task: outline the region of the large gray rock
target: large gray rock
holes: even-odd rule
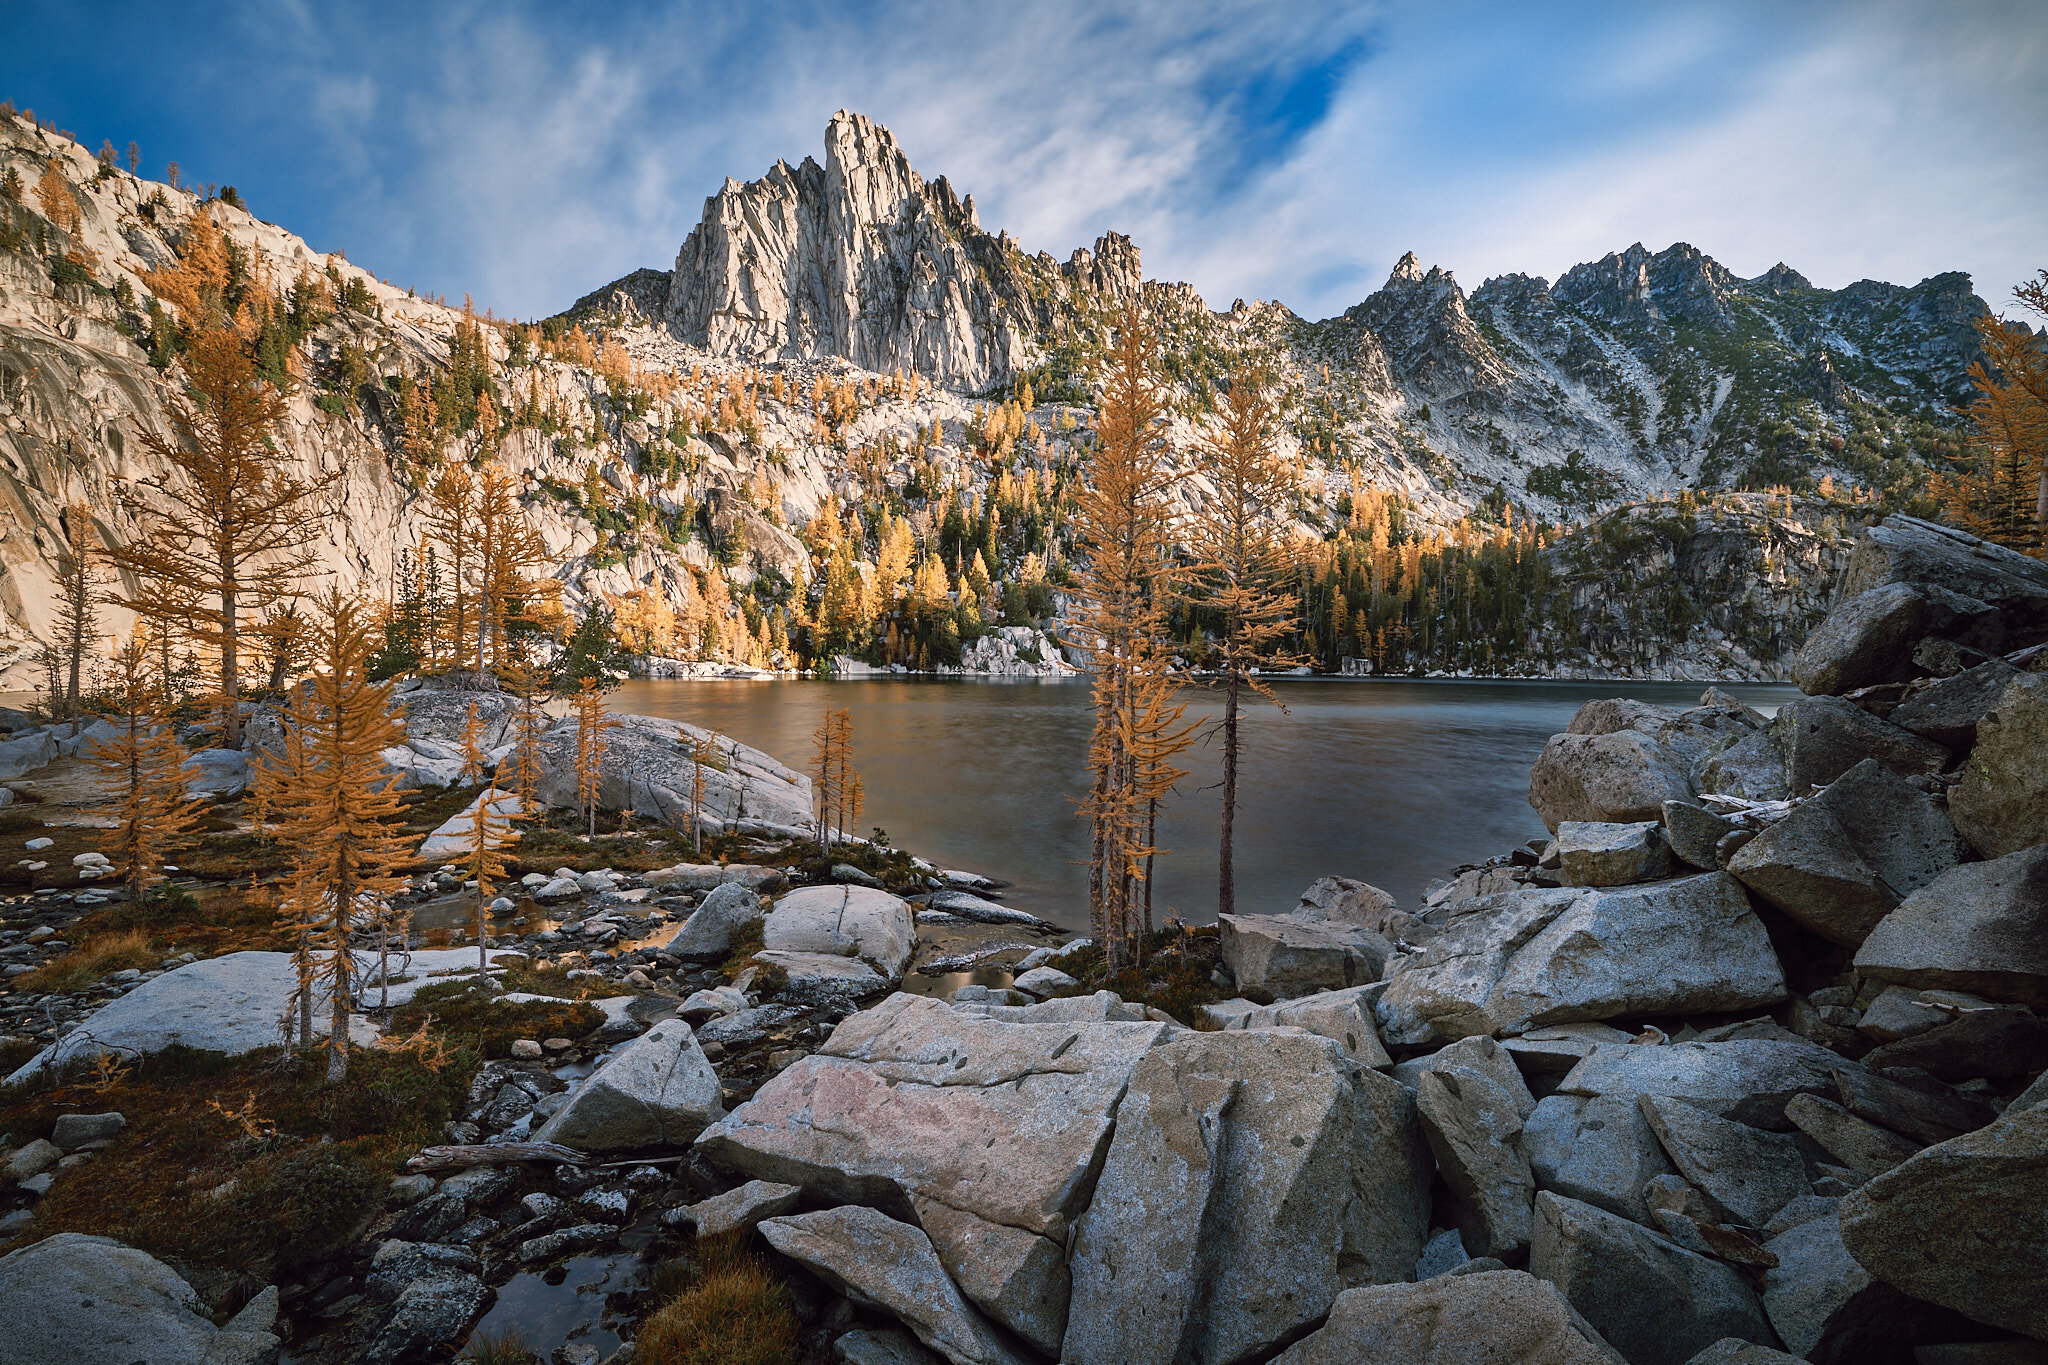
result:
[[[489,1292],[479,1275],[483,1267],[477,1258],[462,1247],[390,1240],[378,1245],[364,1287],[370,1297],[390,1303],[386,1317],[370,1343],[354,1358],[366,1365],[397,1365],[460,1340],[483,1307]],[[593,1244],[575,1239],[576,1228],[549,1235],[567,1246]],[[606,1225],[584,1228],[586,1237],[611,1237],[616,1231]]]
[[[742,864],[692,864],[684,863],[643,873],[640,878],[651,887],[684,891],[709,891],[728,884],[736,884],[760,893],[772,892],[785,881],[782,870],[774,867]]]
[[[225,1331],[215,1327],[198,1295],[184,1279],[149,1254],[108,1238],[65,1232],[39,1240],[0,1259],[0,1365],[49,1365],[59,1361],[85,1365],[252,1365],[275,1360],[280,1341],[266,1323],[235,1321]]]
[[[1676,1099],[1734,1121],[1781,1132],[1790,1128],[1784,1106],[1796,1094],[1834,1095],[1833,1072],[1853,1065],[1825,1049],[1801,1040],[1735,1039],[1725,1041],[1676,1043],[1660,1046],[1601,1046],[1570,1072],[1558,1086],[1558,1094],[1570,1096],[1619,1096],[1633,1103],[1640,1094]]]
[[[1465,1248],[1476,1255],[1517,1260],[1528,1244],[1535,1179],[1517,1138],[1537,1106],[1514,1063],[1489,1037],[1461,1039],[1433,1055],[1416,1079],[1416,1106],[1422,1130],[1440,1172],[1456,1200],[1457,1220]]]
[[[754,961],[783,973],[777,993],[784,999],[809,1008],[846,1005],[888,990],[895,980],[880,973],[865,960],[830,953],[767,950],[755,955]]]
[[[1880,922],[1856,953],[1855,966],[1865,977],[1920,989],[1939,988],[1966,991],[1992,999],[2048,1008],[2048,843],[1983,862],[1959,865],[1910,896]]]
[[[957,1365],[1026,1365],[1024,1360],[963,1297],[946,1273],[925,1232],[868,1207],[848,1206],[801,1215],[767,1220],[758,1227],[770,1245],[860,1303],[881,1307],[909,1327],[922,1342]]]
[[[2000,857],[2048,841],[2048,675],[2034,673],[2013,679],[2000,694],[1993,709],[1978,726],[1978,742],[1962,769],[1962,778],[1950,794],[1950,810],[1958,830],[1986,858]]]
[[[1705,1196],[1717,1219],[1761,1230],[1784,1205],[1811,1192],[1800,1150],[1792,1138],[1725,1119],[1683,1101],[1647,1093],[1638,1099],[1644,1115],[1678,1171]]]
[[[1691,799],[1694,790],[1678,760],[1647,736],[1633,729],[1601,734],[1553,734],[1531,771],[1530,804],[1553,833],[1563,821],[1625,823],[1658,818],[1663,801]]]
[[[624,1046],[576,1086],[561,1109],[533,1136],[536,1141],[558,1143],[578,1150],[611,1151],[682,1146],[722,1116],[721,1084],[687,1023],[677,1018],[661,1021]]]
[[[1779,1263],[1764,1270],[1762,1301],[1767,1315],[1787,1349],[1816,1362],[1855,1362],[1906,1359],[1905,1350],[1928,1311],[1891,1286],[1878,1281],[1845,1249],[1839,1218],[1822,1216],[1808,1220],[1766,1242],[1765,1248]]]
[[[1231,1013],[1221,1027],[1226,1030],[1297,1027],[1338,1042],[1352,1059],[1365,1066],[1385,1069],[1393,1064],[1380,1041],[1374,1024],[1372,1000],[1378,989],[1374,984],[1318,993]]]
[[[761,920],[763,913],[759,896],[750,887],[729,881],[711,889],[665,948],[667,952],[690,961],[720,961],[731,953],[734,938],[746,925]]]
[[[1989,604],[2013,626],[2048,626],[2048,564],[1959,530],[1895,513],[1877,526],[1861,531],[1843,574],[1842,594],[1850,597],[1887,583],[1899,582],[1935,586]]]
[[[1861,943],[1897,902],[1957,865],[1966,850],[1944,810],[1929,797],[1871,759],[1865,760],[1742,847],[1727,869],[1765,899],[1822,936],[1851,947]]]
[[[827,885],[802,888],[780,898],[764,923],[765,946],[769,950],[859,957],[868,961],[886,978],[899,979],[908,965],[916,944],[914,920],[908,903],[888,892],[855,886]]]
[[[1671,875],[1675,869],[1674,856],[1657,819],[1626,824],[1607,824],[1570,821],[1560,822],[1551,852],[1558,858],[1559,882],[1573,887],[1613,887],[1657,880]]]
[[[833,1343],[833,1360],[836,1365],[937,1365],[941,1358],[928,1351],[910,1334],[899,1329],[858,1328],[837,1338]]]
[[[281,1043],[279,1024],[297,988],[297,972],[288,953],[244,951],[191,963],[148,981],[104,1006],[8,1077],[6,1084],[19,1083],[46,1067],[60,1067],[103,1050],[130,1057],[155,1053],[173,1045],[237,1056]],[[367,1045],[379,1035],[375,1027],[358,1016],[351,1018],[350,1037],[359,1045]],[[322,992],[313,1012],[315,1032],[324,1035],[331,1017]]]
[[[1219,920],[1222,958],[1234,975],[1240,991],[1255,999],[1284,999],[1377,981],[1393,946],[1375,931],[1339,921],[1310,921],[1291,915],[1220,915]]]
[[[1525,1123],[1520,1142],[1538,1188],[1589,1203],[1635,1222],[1648,1224],[1651,1216],[1641,1193],[1650,1180],[1672,1174],[1674,1170],[1633,1095],[1551,1095],[1541,1100]]]
[[[1609,1346],[1554,1286],[1520,1271],[1497,1270],[1435,1278],[1424,1283],[1379,1285],[1348,1290],[1337,1298],[1324,1325],[1274,1359],[1273,1365],[1471,1365],[1483,1357],[1485,1365],[1620,1365],[1624,1358]]]
[[[729,1191],[689,1206],[688,1211],[694,1224],[696,1235],[700,1240],[755,1226],[763,1220],[788,1214],[795,1210],[802,1196],[801,1187],[754,1180]]]
[[[1736,796],[1757,801],[1783,800],[1789,796],[1786,754],[1778,739],[1769,731],[1751,734],[1717,755],[1701,771],[1697,784],[1700,792]]]
[[[1001,1022],[974,1016],[932,999],[899,994],[843,1019],[820,1051],[793,1064],[698,1139],[698,1148],[716,1162],[757,1178],[804,1186],[821,1197],[877,1204],[913,1218],[910,1197],[917,1194],[985,1219],[1063,1241],[1070,1220],[1087,1198],[1133,1068],[1170,1030],[1160,1023]]]
[[[1809,1365],[1803,1359],[1778,1350],[1733,1338],[1725,1338],[1695,1355],[1686,1365]]]
[[[1407,1279],[1428,1227],[1429,1162],[1406,1090],[1384,1076],[1355,1066],[1333,1041],[1309,1035],[1252,1031],[1184,1035],[1147,1054],[1134,1070],[1093,1200],[1078,1222],[1071,1257],[1073,1308],[1061,1359],[1072,1365],[1225,1365],[1280,1343],[1323,1316],[1339,1292],[1358,1285]]]
[[[1984,1127],[1929,1148],[1867,1182],[1844,1199],[1840,1212],[1841,1236],[1851,1256],[1875,1276],[1914,1297],[1957,1310],[1977,1320],[2035,1337],[2048,1339],[2048,1224],[2048,1107],[2011,1111]]]
[[[2048,1021],[2022,1008],[1972,1009],[1933,1029],[1875,1049],[1863,1059],[1866,1065],[1879,1069],[1910,1067],[1954,1084],[1977,1077],[2032,1077],[2048,1066]]]
[[[1531,1273],[1556,1285],[1579,1313],[1632,1365],[1684,1365],[1698,1350],[1730,1336],[1768,1346],[1777,1342],[1756,1295],[1733,1268],[1682,1248],[1663,1237],[1588,1204],[1544,1192],[1537,1195],[1535,1232],[1530,1261]]]
[[[1303,892],[1291,913],[1297,920],[1352,925],[1384,933],[1387,919],[1397,911],[1396,899],[1389,893],[1366,882],[1337,876],[1324,876],[1313,883]]]
[[[1996,1116],[1997,1111],[1980,1099],[1965,1095],[1934,1078],[1905,1072],[1897,1079],[1846,1064],[1831,1073],[1840,1102],[1851,1114],[1921,1144],[1938,1143],[1981,1128]]]
[[[1845,1168],[1865,1177],[1874,1176],[1899,1164],[1920,1150],[1921,1145],[1863,1120],[1838,1103],[1818,1096],[1803,1094],[1794,1097],[1785,1107],[1786,1117]]]
[[[1809,696],[1784,705],[1772,722],[1772,733],[1785,756],[1787,785],[1794,796],[1805,795],[1813,787],[1828,785],[1866,759],[1873,759],[1895,773],[1907,776],[1938,773],[1948,762],[1948,750],[1872,715],[1841,697]]]
[[[202,796],[222,800],[243,794],[254,780],[254,773],[247,754],[240,750],[209,748],[192,753],[184,760],[185,790],[188,796]]]
[[[913,1207],[944,1268],[966,1298],[996,1322],[1051,1359],[1059,1356],[1068,1320],[1070,1281],[1064,1246],[1038,1234],[986,1220],[929,1199],[913,1197]]]
[[[1989,605],[1939,589],[1892,581],[1842,599],[1804,641],[1790,668],[1792,681],[1808,694],[1841,695],[1869,685],[1894,681],[1910,669],[1913,649],[1923,635],[1965,619],[1989,615]]]
[[[1386,1042],[1423,1045],[1473,1034],[1520,1031],[1536,1025],[1648,1015],[1742,1010],[1778,1002],[1786,995],[1782,972],[1765,931],[1738,883],[1724,873],[1710,873],[1652,885],[1614,889],[1522,891],[1460,905],[1424,951],[1389,966],[1390,981],[1376,1008]]]
[[[1665,837],[1673,852],[1680,860],[1698,869],[1713,870],[1720,866],[1715,851],[1721,840],[1739,828],[1734,821],[1709,811],[1697,803],[1686,801],[1667,801],[1663,808]]]
[[[666,719],[634,715],[614,715],[617,726],[608,731],[601,763],[600,806],[609,811],[632,809],[642,818],[691,832],[693,779],[701,771],[704,784],[701,824],[707,834],[727,829],[785,837],[804,835],[813,824],[811,780],[762,752],[710,731]],[[552,724],[539,743],[538,800],[550,806],[577,806],[576,729],[573,717]],[[715,752],[701,768],[692,757],[696,743],[708,743]]]
[[[2002,659],[1994,659],[1923,688],[1893,710],[1885,717],[1893,724],[1952,750],[1967,751],[1977,743],[1979,723],[1994,710],[2007,687],[2019,674],[2016,669]]]
[[[0,782],[22,778],[47,766],[57,759],[59,752],[57,738],[53,730],[43,727],[0,740]]]

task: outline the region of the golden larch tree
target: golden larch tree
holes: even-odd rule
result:
[[[1961,468],[1934,480],[1933,491],[1948,518],[1976,534],[2048,559],[2048,341],[2025,325],[1985,316],[1975,322],[1982,341],[1982,358],[1968,371],[1977,396],[1968,410],[1974,429],[1971,449]],[[2048,269],[2015,288],[2015,296],[2031,310],[2048,316]]]
[[[1162,426],[1166,415],[1151,374],[1156,341],[1143,316],[1132,306],[1121,315],[1107,366],[1087,478],[1077,495],[1074,528],[1085,557],[1070,640],[1090,656],[1094,718],[1089,755],[1095,778],[1081,808],[1091,824],[1090,923],[1113,973],[1138,965],[1144,949],[1147,903],[1142,893],[1154,847],[1148,835],[1150,810],[1184,773],[1169,761],[1191,743],[1191,727],[1172,698],[1177,686],[1166,617],[1171,591],[1169,530],[1164,495],[1171,481]]]
[[[263,383],[240,338],[230,329],[196,335],[185,360],[197,404],[174,392],[169,404],[173,435],[139,431],[142,444],[174,472],[143,481],[130,497],[141,523],[141,540],[106,552],[115,568],[169,587],[180,619],[164,620],[166,602],[147,593],[116,599],[148,620],[182,628],[218,654],[224,747],[240,747],[239,697],[244,636],[252,617],[297,589],[315,563],[310,545],[319,528],[312,500],[340,478],[340,470],[308,482],[282,471],[269,440],[286,413],[283,398]]]
[[[328,1079],[340,1080],[347,1068],[348,1024],[357,983],[351,940],[361,930],[386,928],[390,898],[406,883],[398,869],[410,859],[401,826],[403,803],[382,758],[382,751],[402,741],[403,729],[392,710],[390,685],[370,681],[366,666],[378,640],[372,608],[335,590],[323,600],[314,634],[315,674],[296,690],[287,716],[291,755],[270,804],[282,839],[293,851],[284,909],[304,945],[300,999],[309,1003],[316,982],[327,987],[330,1002]]]
[[[148,643],[140,630],[126,641],[115,658],[116,736],[111,740],[94,740],[88,758],[101,778],[107,798],[97,812],[108,824],[99,837],[100,847],[126,881],[130,906],[142,908],[148,890],[163,878],[163,864],[194,844],[203,806],[186,795],[185,751],[176,738],[175,725],[149,676]]]
[[[1222,750],[1221,819],[1218,858],[1218,907],[1221,914],[1234,914],[1234,832],[1241,742],[1239,713],[1246,691],[1278,703],[1259,675],[1263,669],[1296,663],[1277,648],[1298,619],[1298,601],[1286,583],[1298,557],[1278,531],[1296,482],[1274,448],[1280,418],[1269,396],[1267,376],[1245,365],[1235,369],[1204,447],[1204,468],[1217,490],[1182,527],[1182,541],[1192,560],[1184,590],[1191,603],[1210,612],[1218,629],[1207,660],[1225,699],[1217,730]]]
[[[814,795],[817,803],[820,850],[828,855],[836,834],[843,838],[851,837],[851,828],[865,808],[864,787],[853,763],[852,723],[849,708],[827,709],[819,729],[814,732]]]
[[[575,700],[577,721],[575,758],[577,779],[577,798],[587,819],[589,837],[595,838],[597,812],[602,792],[602,765],[606,747],[606,733],[619,724],[605,713],[602,688],[596,680],[585,678],[580,684]]]
[[[65,674],[62,696],[62,715],[72,717],[79,713],[84,659],[95,650],[99,629],[97,608],[102,576],[96,559],[100,550],[91,508],[82,502],[71,502],[60,515],[65,545],[57,560],[58,596],[55,632]]]

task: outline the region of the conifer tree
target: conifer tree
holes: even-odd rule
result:
[[[577,797],[587,819],[589,837],[595,838],[597,812],[602,790],[602,762],[606,746],[605,733],[619,724],[604,713],[603,689],[595,679],[587,678],[580,682],[575,700],[577,717],[576,750]]]
[[[1935,479],[1932,489],[1949,519],[1986,538],[2012,546],[2037,557],[2048,558],[2048,345],[2028,327],[1985,316],[1974,323],[1982,340],[1983,359],[1970,367],[1969,376],[1978,395],[1968,411],[1976,432],[1973,447],[1962,468]],[[2021,303],[2039,313],[2048,314],[2048,269],[2014,290]]]
[[[294,850],[284,910],[301,941],[301,1042],[310,1043],[310,1003],[315,984],[326,984],[330,1005],[328,1080],[341,1080],[347,1068],[348,1022],[357,983],[350,938],[362,928],[385,928],[390,898],[405,882],[397,870],[409,856],[399,824],[403,803],[384,768],[381,751],[403,740],[403,730],[392,711],[390,685],[369,680],[367,663],[377,641],[373,613],[367,606],[334,590],[322,601],[315,636],[317,672],[296,690],[288,714],[287,758],[274,766],[270,804],[282,840]]]
[[[1113,973],[1138,965],[1144,948],[1146,867],[1155,850],[1147,834],[1147,811],[1184,773],[1169,761],[1191,742],[1182,707],[1171,700],[1177,686],[1165,618],[1170,592],[1168,529],[1163,497],[1170,480],[1161,428],[1166,414],[1150,373],[1157,342],[1143,316],[1132,306],[1121,315],[1110,353],[1087,482],[1080,491],[1074,529],[1088,559],[1078,587],[1074,643],[1088,652],[1093,673],[1094,726],[1089,752],[1095,780],[1081,806],[1091,825],[1090,923]]]
[[[543,542],[520,505],[514,479],[494,464],[484,466],[476,491],[477,538],[477,656],[480,667],[501,664],[509,657],[512,628],[518,623],[541,624],[544,618],[538,598],[540,585],[529,573],[548,561]]]
[[[539,755],[541,738],[547,726],[547,716],[542,707],[544,689],[542,672],[523,659],[516,659],[504,668],[504,686],[521,702],[516,723],[517,742],[512,755],[512,791],[518,797],[521,814],[530,815],[537,810],[537,786],[540,772]]]
[[[466,836],[463,859],[468,878],[476,882],[475,920],[480,975],[488,971],[488,906],[507,873],[507,857],[503,850],[516,836],[511,822],[527,808],[511,809],[518,798],[487,785],[478,798]]]
[[[141,907],[150,888],[162,879],[165,860],[193,845],[201,809],[186,793],[185,752],[175,736],[175,726],[150,680],[147,642],[140,631],[127,640],[115,660],[117,713],[111,718],[118,732],[111,741],[95,740],[88,757],[101,778],[108,798],[97,812],[110,823],[100,836],[100,848],[125,878],[131,906]]]
[[[1223,763],[1218,883],[1219,913],[1234,914],[1234,833],[1240,749],[1240,704],[1245,690],[1278,703],[1259,675],[1260,668],[1295,662],[1275,648],[1296,622],[1299,607],[1285,584],[1295,558],[1276,532],[1276,511],[1284,508],[1295,481],[1273,449],[1279,417],[1267,393],[1267,376],[1242,366],[1235,370],[1205,450],[1204,466],[1217,490],[1183,530],[1183,541],[1194,562],[1189,572],[1189,595],[1220,618],[1220,633],[1210,652],[1210,664],[1225,695],[1220,730]]]
[[[853,763],[850,709],[828,709],[814,737],[816,747],[814,757],[814,794],[818,809],[818,840],[822,854],[829,856],[835,834],[846,838],[864,808],[864,787]]]
[[[59,158],[52,156],[48,160],[44,171],[38,181],[35,192],[43,216],[61,230],[75,235],[81,224],[81,216],[68,181],[61,171]]]
[[[61,713],[68,718],[78,716],[84,658],[91,652],[98,636],[97,600],[101,577],[95,558],[98,551],[91,509],[83,502],[72,502],[60,516],[66,544],[57,561],[59,597],[55,631],[65,670]]]
[[[341,470],[308,482],[282,472],[268,442],[285,412],[283,398],[261,381],[237,334],[218,329],[195,336],[186,361],[189,382],[201,397],[197,404],[174,392],[169,402],[173,438],[143,430],[138,436],[147,449],[177,472],[140,482],[154,497],[132,497],[144,534],[138,543],[106,553],[114,567],[169,587],[181,619],[165,621],[166,602],[149,593],[117,598],[120,604],[159,624],[180,626],[218,653],[224,747],[240,747],[239,699],[244,635],[249,617],[295,590],[315,563],[309,546],[319,527],[311,501],[341,477]]]

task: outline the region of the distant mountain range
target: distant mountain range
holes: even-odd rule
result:
[[[871,371],[906,370],[972,395],[999,395],[1030,379],[1039,395],[1058,390],[1110,308],[1140,292],[1168,319],[1168,372],[1192,387],[1214,381],[1233,348],[1258,347],[1287,385],[1295,431],[1307,446],[1448,514],[1499,487],[1518,505],[1551,516],[1686,487],[1757,487],[1829,472],[1848,484],[1901,487],[1956,425],[1980,342],[1972,324],[1990,311],[1961,271],[1906,286],[1870,281],[1825,291],[1785,264],[1745,280],[1684,242],[1653,253],[1640,244],[1569,270],[1555,284],[1519,273],[1489,280],[1468,296],[1450,273],[1405,254],[1380,290],[1338,317],[1311,322],[1272,302],[1213,311],[1188,286],[1142,281],[1138,246],[1114,233],[1060,261],[982,227],[972,196],[918,174],[888,129],[844,111],[827,126],[824,162],[778,163],[762,179],[720,187],[668,272],[642,270],[579,301],[576,313],[628,300],[646,320],[717,356],[749,359],[841,357]]]

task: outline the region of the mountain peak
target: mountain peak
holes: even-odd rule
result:
[[[1407,251],[1397,262],[1390,273],[1385,287],[1389,288],[1402,283],[1419,283],[1426,277],[1417,257],[1413,251]]]

